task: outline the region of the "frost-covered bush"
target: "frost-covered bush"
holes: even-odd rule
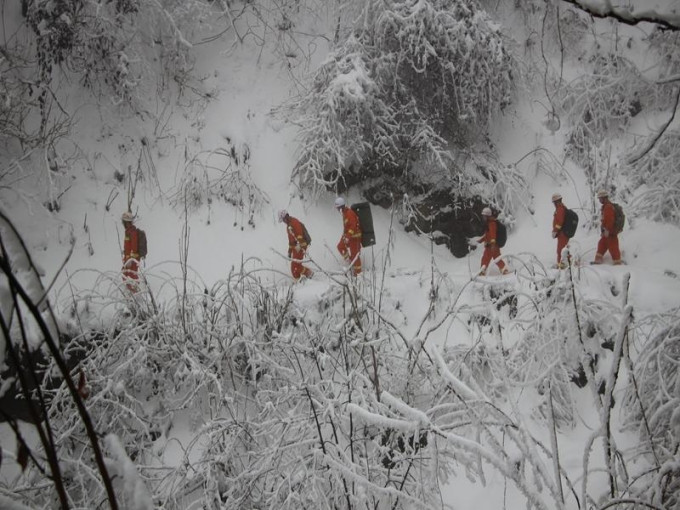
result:
[[[571,126],[565,150],[567,155],[587,170],[587,174],[592,186],[596,186],[605,176],[594,175],[599,164],[597,152],[604,140],[615,135],[616,130],[626,125],[630,118],[640,112],[643,102],[650,92],[650,86],[634,65],[624,58],[616,55],[595,55],[588,61],[591,72],[559,89],[559,110]]]
[[[269,199],[254,182],[250,174],[250,149],[246,143],[238,147],[227,140],[227,146],[208,152],[202,152],[190,157],[186,152],[185,167],[176,191],[171,198],[172,205],[181,210],[194,211],[207,205],[208,213],[207,224],[211,222],[210,213],[213,202],[218,201],[226,202],[236,209],[238,215],[233,224],[242,228],[246,225],[255,227],[255,216]]]
[[[658,57],[660,63],[659,70],[659,79],[664,82],[668,79],[673,79],[680,71],[680,34],[678,31],[660,30],[654,30],[648,39],[650,49],[654,51]],[[665,87],[657,95],[660,100],[660,106],[667,106],[673,99],[673,87]],[[670,83],[676,82],[678,81],[675,80]]]
[[[148,95],[166,91],[172,81],[185,86],[193,69],[193,46],[191,40],[210,25],[215,6],[207,0],[123,0],[111,1],[89,0],[23,0],[6,6],[6,29],[13,34],[0,61],[0,94],[3,100],[0,109],[0,137],[21,142],[23,150],[42,144],[48,146],[68,133],[72,120],[68,102],[63,95],[64,81],[70,84],[79,83],[92,92],[95,98],[104,103],[130,106],[137,111],[144,108]]]
[[[430,307],[416,328],[406,322],[400,303],[374,281],[348,280],[329,273],[324,293],[300,293],[298,286],[277,285],[255,261],[250,260],[208,289],[189,271],[176,280],[145,270],[143,280],[156,282],[157,294],[146,289],[131,297],[117,274],[103,275],[92,291],[64,290],[68,316],[62,318],[62,350],[70,366],[83,405],[101,442],[117,500],[130,508],[182,509],[197,506],[212,509],[312,507],[323,501],[336,508],[432,508],[441,506],[441,484],[461,475],[484,484],[491,470],[513,484],[533,509],[567,508],[566,498],[580,500],[553,447],[537,437],[536,422],[527,423],[518,401],[531,391],[543,397],[536,415],[556,436],[558,427],[573,422],[568,377],[574,364],[583,363],[602,423],[615,380],[608,374],[604,387],[594,366],[600,342],[613,341],[621,354],[623,334],[608,336],[621,322],[616,310],[579,296],[572,315],[574,294],[568,280],[548,283],[523,263],[524,289],[508,286],[500,293],[483,291],[479,304],[458,303],[459,286],[440,273],[429,291]],[[51,364],[53,378],[43,387],[50,430],[55,440],[50,450],[64,474],[62,483],[73,506],[88,508],[102,504],[106,491],[93,463],[85,429],[76,412],[77,405]],[[37,461],[30,459],[12,487],[2,485],[3,496],[39,507],[48,505],[55,492]],[[441,347],[431,336],[473,311],[481,318],[469,327],[477,338],[474,346]],[[602,424],[593,437],[606,437]],[[584,489],[584,501],[595,499]],[[40,449],[30,451],[38,459]]]
[[[678,162],[680,158],[680,131],[670,130],[663,134],[653,147],[646,151],[642,157],[629,164],[622,165],[621,171],[627,177],[625,190],[630,197],[627,206],[632,214],[644,216],[657,221],[662,221],[674,224],[680,223],[680,172],[678,172]],[[629,157],[638,156],[640,148],[629,154]]]
[[[176,297],[159,303],[156,296],[140,294],[128,301],[107,328],[89,329],[100,321],[101,311],[117,304],[109,292],[79,296],[66,329],[73,338],[66,347],[67,356],[80,356],[84,402],[98,432],[107,438],[104,442],[118,500],[149,509],[149,503],[175,510],[199,503],[206,508],[297,508],[328,502],[339,508],[354,508],[370,501],[373,508],[428,508],[439,505],[439,482],[460,472],[482,480],[491,467],[516,484],[534,506],[548,508],[541,500],[554,498],[554,485],[538,468],[533,439],[519,432],[521,425],[502,412],[476,383],[473,370],[461,370],[425,343],[429,332],[416,341],[407,338],[395,322],[395,304],[383,295],[379,312],[374,293],[337,280],[313,307],[299,308],[290,291],[264,284],[245,268],[205,291],[190,282],[166,281],[164,293],[173,288]],[[74,505],[89,507],[104,497],[103,486],[95,476],[80,424],[62,385],[50,391],[49,417],[58,456],[66,470],[65,487]],[[29,462],[18,488],[30,488],[33,505],[50,499],[52,488],[40,484],[37,469]],[[24,492],[6,487],[3,492],[20,501]],[[547,489],[541,496],[530,481],[537,477]]]
[[[359,36],[351,35],[337,52],[328,57],[315,74],[309,95],[302,97],[296,108],[302,113],[307,113],[301,120],[301,146],[296,171],[302,183],[318,182],[323,185],[332,185],[340,176],[339,170],[361,164],[370,157],[373,151],[378,150],[384,161],[396,163],[399,138],[397,130],[399,105],[390,105],[380,89],[380,84],[370,71],[372,57]]]
[[[409,172],[418,160],[427,160],[440,171],[447,171],[450,163],[448,143],[470,145],[475,137],[484,132],[491,115],[509,102],[513,85],[513,62],[498,29],[472,1],[458,0],[452,3],[438,0],[426,0],[421,2],[401,1],[387,5],[380,3],[369,4],[361,20],[344,40],[340,41],[315,74],[310,89],[293,106],[301,121],[301,148],[295,172],[304,185],[333,185],[342,179],[350,182],[383,173]]]
[[[199,25],[208,22],[212,8],[209,3],[199,0],[184,2],[173,0],[121,0],[114,2],[64,0],[56,2],[40,0],[24,0],[23,13],[35,36],[41,86],[47,88],[57,66],[61,66],[76,75],[86,87],[94,89],[98,94],[111,93],[120,101],[129,102],[139,98],[135,88],[143,81],[149,81],[149,67],[172,78],[188,72],[192,66],[190,53],[192,45],[189,41]],[[160,58],[163,67],[152,65],[153,60]],[[154,47],[161,52],[156,55]]]
[[[634,487],[635,492],[649,497],[651,502],[664,508],[675,509],[680,507],[680,471],[677,466],[680,461],[680,340],[680,324],[677,319],[677,309],[674,314],[659,318],[657,325],[666,324],[663,328],[654,327],[653,321],[649,321],[641,332],[652,325],[653,334],[643,336],[645,341],[639,348],[639,355],[634,361],[633,383],[627,386],[624,401],[629,426],[637,432],[640,439],[636,453],[644,455],[646,460],[655,468]]]

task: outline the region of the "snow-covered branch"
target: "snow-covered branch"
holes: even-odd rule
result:
[[[663,12],[654,7],[643,7],[641,3],[638,3],[635,8],[624,6],[616,6],[612,4],[611,0],[560,0],[566,3],[570,4],[597,18],[610,18],[626,24],[635,26],[643,22],[647,22],[656,24],[666,29],[677,31],[680,30],[680,12],[673,10],[670,12]]]

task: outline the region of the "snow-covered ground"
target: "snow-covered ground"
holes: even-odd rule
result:
[[[196,73],[205,77],[203,88],[217,93],[204,110],[196,109],[186,116],[178,109],[165,115],[161,129],[157,120],[121,119],[114,112],[103,121],[94,105],[83,105],[71,142],[82,155],[56,176],[31,173],[10,189],[0,189],[2,207],[24,236],[29,250],[43,271],[46,285],[56,277],[49,295],[58,315],[67,316],[74,296],[110,296],[120,292],[121,214],[126,208],[126,187],[113,176],[141,163],[146,178],[138,184],[132,209],[149,240],[149,254],[142,271],[157,302],[175,301],[182,279],[182,260],[187,263],[193,293],[210,289],[244,264],[269,285],[283,290],[292,287],[296,307],[313,311],[326,293],[336,286],[336,273],[344,268],[335,250],[342,228],[340,215],[333,209],[333,193],[322,194],[318,199],[302,198],[290,179],[296,156],[296,127],[272,112],[294,93],[289,73],[267,52],[253,59],[254,48],[247,46],[226,54],[216,45],[200,47]],[[580,167],[565,162],[566,178],[558,180],[536,170],[536,158],[528,157],[518,164],[531,184],[532,212],[519,210],[503,254],[516,275],[472,281],[480,266],[481,249],[457,260],[442,246],[433,246],[427,237],[406,233],[390,210],[372,207],[377,243],[362,253],[365,271],[360,278],[361,286],[379,282],[391,304],[388,319],[393,320],[409,340],[414,340],[428,311],[433,282],[440,290],[434,314],[425,321],[428,326],[437,323],[451,307],[458,310],[427,341],[438,347],[472,346],[480,339],[476,328],[464,319],[483,305],[489,286],[505,285],[519,292],[526,292],[536,276],[526,266],[539,269],[549,279],[567,284],[570,272],[550,269],[555,260],[555,242],[551,237],[552,193],[561,192],[566,205],[580,212],[581,225],[570,246],[578,265],[573,272],[579,299],[602,300],[620,312],[626,303],[632,305],[636,319],[680,308],[680,227],[631,217],[620,239],[626,266],[590,266],[599,236],[598,227],[586,224],[598,209]],[[217,197],[202,203],[186,211],[178,199],[180,186],[191,160],[200,187],[210,165],[242,171],[260,192],[252,218]],[[533,103],[520,101],[505,116],[492,133],[504,162],[514,163],[539,146],[559,154],[564,140],[544,129],[545,110]],[[525,499],[498,471],[488,468],[484,480],[462,470],[440,481],[442,502],[456,509],[523,508]],[[562,465],[579,484],[582,476],[584,445],[599,422],[588,389],[572,390],[579,414],[574,427],[561,429],[558,438]],[[304,221],[314,241],[308,254],[317,275],[311,280],[295,284],[289,276],[286,233],[276,216],[281,208]],[[163,463],[175,464],[187,448],[201,448],[193,442],[191,417],[178,415],[166,443],[158,446]],[[533,419],[539,396],[534,388],[526,388],[509,397],[526,413],[524,419],[544,444],[550,444],[549,430]],[[12,460],[16,446],[10,429],[2,425],[3,462],[0,477],[8,486],[21,478]],[[57,179],[63,192],[60,211],[51,212],[35,203],[50,179]],[[623,430],[619,408],[614,407],[614,433],[621,449],[639,440],[632,432]],[[590,478],[595,493],[606,493],[606,475],[601,473]],[[603,455],[599,449],[592,455],[591,470],[604,466]],[[99,310],[102,324],[121,310],[115,307]],[[350,193],[348,202],[362,201],[360,194]],[[630,274],[630,291],[622,289]],[[511,342],[520,333],[508,335]],[[184,241],[189,249],[182,255]]]

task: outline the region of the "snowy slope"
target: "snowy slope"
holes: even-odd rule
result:
[[[113,175],[143,161],[147,177],[139,186],[132,208],[149,239],[149,255],[143,270],[151,291],[160,303],[176,300],[182,283],[182,240],[188,241],[187,261],[191,293],[201,294],[244,265],[270,286],[283,291],[292,286],[296,306],[312,314],[325,294],[335,287],[334,275],[343,267],[334,249],[341,232],[341,218],[332,206],[334,195],[329,193],[315,201],[301,200],[290,178],[296,155],[295,126],[271,113],[295,91],[287,72],[268,53],[253,59],[256,48],[246,46],[226,55],[219,46],[200,49],[198,74],[205,76],[203,88],[217,96],[202,109],[156,113],[143,121],[119,118],[113,112],[103,122],[93,106],[84,106],[71,142],[84,155],[57,177],[64,192],[61,210],[52,213],[36,205],[32,196],[47,177],[37,174],[12,190],[0,190],[3,206],[24,236],[47,281],[57,278],[50,295],[58,315],[67,316],[74,295],[108,303],[120,286],[121,213],[125,210],[125,187]],[[531,184],[534,201],[526,210],[516,212],[517,223],[502,254],[519,274],[500,284],[524,291],[531,277],[527,267],[566,285],[567,273],[554,271],[555,243],[550,234],[553,206],[549,198],[554,191],[562,193],[566,205],[579,211],[582,223],[570,246],[580,265],[574,271],[580,297],[604,301],[613,308],[624,308],[623,282],[630,273],[629,302],[638,318],[680,308],[680,227],[631,217],[621,240],[626,266],[589,267],[599,235],[597,225],[588,223],[598,212],[581,168],[565,161],[563,176],[551,176],[538,170],[537,157],[523,158],[538,147],[559,156],[564,140],[544,129],[545,109],[530,101],[522,101],[497,124],[494,134],[502,162],[519,164]],[[473,346],[480,338],[466,318],[485,307],[485,289],[501,280],[471,281],[479,268],[480,249],[461,259],[455,259],[444,247],[434,245],[425,237],[405,233],[391,212],[373,206],[377,245],[363,252],[365,272],[360,285],[383,284],[389,318],[413,341],[429,308],[432,287],[439,291],[433,314],[424,323],[433,326],[452,308],[458,310],[427,341],[437,346]],[[217,198],[187,212],[175,203],[185,171],[190,167],[199,180],[229,168],[246,172],[260,201],[250,226],[248,214]],[[520,508],[525,499],[497,472],[490,469],[484,482],[462,471],[441,482],[443,503],[462,509]],[[276,220],[277,210],[284,208],[305,222],[313,238],[310,266],[318,272],[313,280],[294,285],[289,276],[285,230]],[[581,478],[583,445],[597,421],[596,412],[584,405],[576,427],[560,432],[559,443],[565,467],[576,481]],[[160,448],[168,465],[178,462],[184,447],[197,448],[192,442],[194,426],[188,416],[177,416],[172,437]],[[531,387],[513,397],[538,437],[547,445],[550,440],[544,427],[531,421],[539,394]],[[103,306],[97,318],[105,324],[118,309]],[[4,427],[2,437],[3,451],[13,451],[11,433]],[[617,431],[620,444],[638,441],[631,433]],[[6,481],[15,479],[16,471],[3,466],[0,476]],[[590,484],[607,489],[604,474],[592,477]],[[574,390],[574,399],[586,402],[590,396],[586,390]],[[56,275],[68,253],[73,238],[73,251],[61,272]],[[600,451],[593,455],[596,468],[603,464]],[[363,200],[357,193],[349,201]]]

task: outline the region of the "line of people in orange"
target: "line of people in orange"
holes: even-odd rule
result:
[[[618,233],[615,228],[615,207],[609,200],[609,195],[607,191],[601,190],[596,194],[601,206],[601,234],[597,247],[595,258],[590,264],[603,264],[604,256],[609,250],[614,265],[623,264],[619,247]],[[495,261],[501,274],[509,274],[505,263],[501,258],[501,253],[496,241],[498,228],[497,220],[488,206],[481,211],[486,223],[484,235],[480,238],[473,241],[479,244],[484,243],[485,248],[481,260],[480,276],[486,275],[490,262]],[[568,254],[566,263],[562,257],[563,250],[567,246],[569,239],[563,230],[567,208],[563,203],[561,194],[557,193],[552,195],[552,201],[555,207],[552,226],[552,237],[557,240],[557,259],[556,268],[563,269],[567,267],[571,259]]]
[[[337,249],[345,261],[351,265],[351,275],[357,276],[363,271],[360,257],[362,233],[358,214],[351,208],[347,206],[344,197],[336,197],[334,207],[342,214],[343,224],[343,233],[337,245]],[[304,266],[302,262],[309,247],[310,240],[303,223],[285,210],[280,210],[278,217],[279,221],[285,224],[288,237],[288,256],[291,261],[291,274],[296,281],[303,277],[311,278],[313,274],[312,270]],[[615,229],[615,210],[606,191],[600,190],[596,195],[601,204],[601,236],[598,242],[596,255],[591,264],[602,264],[604,256],[608,250],[615,265],[623,264],[619,247],[618,233]],[[122,214],[122,221],[125,231],[122,272],[128,289],[134,293],[138,290],[138,275],[140,259],[139,248],[139,231],[134,224],[134,218],[131,212],[127,211]],[[495,262],[501,274],[508,274],[509,270],[501,257],[501,252],[497,242],[498,223],[490,208],[485,206],[481,214],[485,221],[485,230],[483,236],[473,241],[484,246],[479,275],[486,275],[490,262]],[[557,240],[557,262],[555,267],[561,269],[566,268],[570,260],[569,255],[565,264],[561,256],[569,240],[563,229],[566,216],[566,209],[560,194],[553,194],[552,199],[555,209],[552,225],[552,237]]]
[[[356,276],[362,272],[362,265],[360,256],[362,236],[361,226],[358,215],[352,208],[347,207],[344,197],[337,197],[334,203],[335,209],[341,213],[343,220],[343,233],[337,245],[337,249],[343,258],[351,266],[351,275]],[[280,210],[278,216],[279,221],[285,224],[288,237],[288,257],[291,261],[291,274],[296,281],[303,277],[311,278],[313,274],[312,270],[304,266],[302,262],[309,247],[310,239],[302,222],[289,214],[286,210]],[[122,214],[122,221],[125,231],[123,249],[123,263],[122,272],[127,288],[133,293],[138,292],[139,266],[140,261],[139,244],[140,231],[134,224],[134,217],[131,212],[127,211]]]
[[[336,197],[334,204],[335,208],[342,214],[343,222],[343,233],[337,245],[337,249],[345,261],[350,264],[352,276],[357,276],[363,271],[360,256],[362,236],[361,226],[358,215],[352,208],[347,207],[344,197]],[[289,245],[288,256],[291,260],[291,272],[294,279],[298,280],[302,277],[310,278],[314,273],[302,264],[305,255],[309,245],[305,235],[306,227],[296,218],[290,216],[286,210],[280,210],[279,215],[279,221],[286,224]]]

